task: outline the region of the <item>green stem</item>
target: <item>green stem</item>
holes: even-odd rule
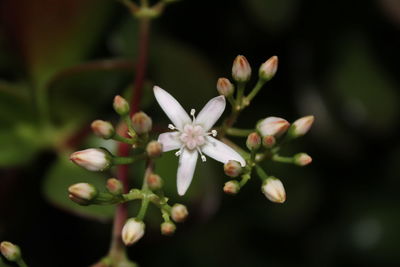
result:
[[[226,134],[232,136],[242,137],[246,137],[251,133],[255,131],[252,129],[245,129],[233,128],[230,128],[226,129]]]
[[[150,199],[149,201],[149,198],[148,193],[145,193],[145,195],[142,201],[140,209],[138,214],[137,217],[139,220],[143,221],[145,215],[147,211]]]
[[[19,267],[28,267],[28,266],[22,258],[21,258],[15,262],[17,263]]]
[[[246,173],[248,174],[243,174],[242,177],[241,181],[239,183],[240,187],[242,188],[248,181],[251,177],[250,173]]]
[[[132,138],[128,138],[118,135],[119,134],[115,134],[112,138],[113,140],[128,144],[132,144],[130,145],[134,144],[134,140],[130,139]]]
[[[135,129],[134,131],[132,124],[132,121],[129,115],[125,115],[124,114],[123,119],[125,122],[128,128],[129,135],[132,137],[135,137],[136,135]]]
[[[145,153],[130,157],[124,157],[114,156],[112,160],[114,165],[122,165],[131,164],[139,160],[146,158],[146,154]]]
[[[280,156],[276,154],[272,156],[272,160],[277,162],[286,163],[294,163],[294,161],[293,157],[286,157]]]
[[[244,93],[245,87],[245,83],[241,82],[239,82],[237,88],[237,99],[236,97],[237,104],[239,104],[240,106],[242,98]]]
[[[256,170],[256,171],[261,180],[263,180],[263,181],[267,179],[269,177],[265,171],[258,165],[255,166]]]
[[[249,105],[251,101],[258,93],[265,83],[265,80],[263,80],[259,79],[257,83],[253,89],[252,90],[247,97],[245,97],[246,106],[247,105]]]

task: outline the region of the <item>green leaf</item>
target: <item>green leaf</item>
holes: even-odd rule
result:
[[[105,221],[111,219],[114,214],[115,206],[99,206],[95,205],[85,206],[81,206],[72,201],[68,197],[68,192],[67,190],[70,185],[81,182],[85,182],[93,184],[99,190],[105,190],[105,182],[108,177],[106,173],[96,172],[91,172],[73,164],[73,163],[69,161],[69,155],[63,154],[65,155],[60,155],[56,163],[50,169],[45,178],[43,186],[43,191],[46,198],[55,206],[80,216]]]

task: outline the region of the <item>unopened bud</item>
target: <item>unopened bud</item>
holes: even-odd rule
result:
[[[306,116],[299,119],[295,121],[292,125],[289,130],[289,133],[292,138],[296,138],[304,135],[308,132],[312,125],[314,121],[314,116],[310,115],[311,116]]]
[[[172,207],[171,211],[171,215],[172,219],[176,222],[182,222],[186,219],[188,215],[188,211],[186,207],[187,206],[185,206],[181,204],[176,204]]]
[[[176,229],[176,227],[174,223],[169,221],[170,222],[163,222],[161,225],[161,233],[164,235],[169,236],[173,235]]]
[[[68,188],[69,196],[70,199],[78,204],[82,205],[86,205],[90,204],[91,200],[93,200],[98,194],[98,192],[96,188],[92,185],[87,183],[79,183],[72,185]]]
[[[118,179],[114,178],[109,178],[106,183],[106,187],[108,192],[114,195],[119,195],[123,193],[123,186],[121,182]]]
[[[230,180],[232,181],[229,181],[224,184],[223,191],[227,194],[233,195],[237,194],[240,190],[240,186],[238,182],[234,180]]]
[[[268,177],[263,183],[262,187],[262,191],[267,198],[271,201],[277,203],[284,203],[286,199],[286,193],[283,185],[281,181],[278,179],[274,177]]]
[[[234,90],[234,87],[232,83],[226,78],[219,78],[217,82],[217,89],[220,95],[227,97],[233,94]]]
[[[312,161],[312,159],[308,154],[304,153],[299,153],[294,156],[294,163],[299,166],[305,166],[311,163]]]
[[[132,115],[132,125],[137,134],[141,135],[142,134],[150,132],[150,131],[152,128],[152,120],[148,115],[143,112],[138,112]]]
[[[3,241],[0,245],[0,250],[3,256],[8,260],[13,262],[19,260],[21,257],[21,253],[20,248],[16,245],[12,243],[7,241]]]
[[[84,150],[75,152],[70,156],[70,160],[76,164],[90,171],[103,171],[111,167],[112,163],[112,156],[110,152],[105,149],[101,148],[92,148]]]
[[[152,158],[156,158],[160,156],[162,153],[162,144],[159,142],[155,141],[150,141],[146,147],[146,151],[148,156]]]
[[[247,82],[249,79],[250,81],[251,73],[251,69],[250,65],[245,57],[241,55],[238,55],[235,59],[233,63],[232,70],[232,76],[235,81],[240,82]]]
[[[276,139],[275,137],[271,135],[268,135],[264,137],[263,136],[262,143],[265,148],[272,148],[276,143]]]
[[[289,122],[284,119],[277,117],[267,117],[257,124],[257,129],[261,135],[261,136],[265,137],[266,136],[273,136],[278,137],[282,135],[282,134],[286,132],[290,125]]]
[[[127,115],[129,112],[129,105],[127,101],[122,97],[118,95],[116,96],[115,96],[113,104],[114,109],[119,115],[124,116],[122,115]]]
[[[249,150],[258,150],[260,148],[261,142],[261,137],[257,134],[259,133],[254,132],[252,133],[250,133],[247,138],[246,145]]]
[[[129,219],[128,219],[123,227],[122,232],[122,239],[125,245],[128,246],[133,244],[137,242],[144,234],[145,229],[145,225],[142,221],[138,220],[135,218],[131,218]]]
[[[278,65],[278,57],[276,56],[270,57],[267,61],[262,64],[259,70],[259,75],[260,79],[265,80],[263,81],[268,81],[273,78],[276,73]]]
[[[146,179],[147,184],[151,190],[156,190],[161,189],[163,185],[163,181],[161,177],[158,175],[153,173],[149,175],[148,175]]]
[[[101,120],[96,120],[92,122],[91,127],[94,133],[98,136],[105,139],[109,139],[114,136],[115,132],[115,130],[112,124],[109,122]]]
[[[224,170],[225,174],[229,176],[230,177],[236,177],[240,175],[242,171],[242,169],[241,164],[237,161],[233,160],[229,160],[228,162],[224,164]]]

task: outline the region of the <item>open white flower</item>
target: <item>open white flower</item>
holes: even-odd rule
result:
[[[222,163],[226,163],[230,160],[237,160],[243,168],[246,164],[245,160],[237,152],[227,145],[212,137],[217,135],[216,130],[209,131],[222,114],[225,108],[226,104],[224,96],[219,96],[211,99],[195,118],[195,110],[191,109],[192,120],[176,99],[167,92],[159,87],[155,86],[153,90],[157,101],[174,125],[170,124],[169,128],[176,131],[161,134],[158,139],[158,142],[163,143],[163,152],[179,149],[175,154],[179,157],[179,164],[177,174],[178,195],[184,195],[191,183],[199,153],[203,162],[207,160],[204,154]]]

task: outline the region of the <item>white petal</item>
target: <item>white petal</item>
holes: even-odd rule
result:
[[[179,159],[179,164],[177,174],[177,182],[178,194],[180,195],[184,195],[188,188],[192,180],[195,169],[198,156],[198,152],[196,150],[192,151],[186,150],[188,149],[183,149],[181,155]]]
[[[162,145],[163,152],[179,149],[182,145],[179,139],[179,132],[166,132],[168,133],[163,133],[159,135],[158,140]]]
[[[223,112],[225,108],[226,104],[225,97],[223,96],[219,96],[211,99],[203,108],[199,113],[196,118],[196,124],[202,125],[205,131],[208,131],[216,122],[219,119]]]
[[[161,88],[157,86],[154,86],[153,90],[156,99],[163,110],[174,125],[176,127],[179,129],[183,129],[183,126],[188,123],[191,123],[191,119],[189,116],[176,99],[171,95],[167,92]]]
[[[238,161],[241,165],[243,168],[246,164],[246,163],[243,157],[233,149],[229,146],[218,140],[212,137],[208,136],[206,138],[207,140],[206,144],[201,148],[202,152],[214,159],[223,163],[227,163],[230,160],[234,160]]]

